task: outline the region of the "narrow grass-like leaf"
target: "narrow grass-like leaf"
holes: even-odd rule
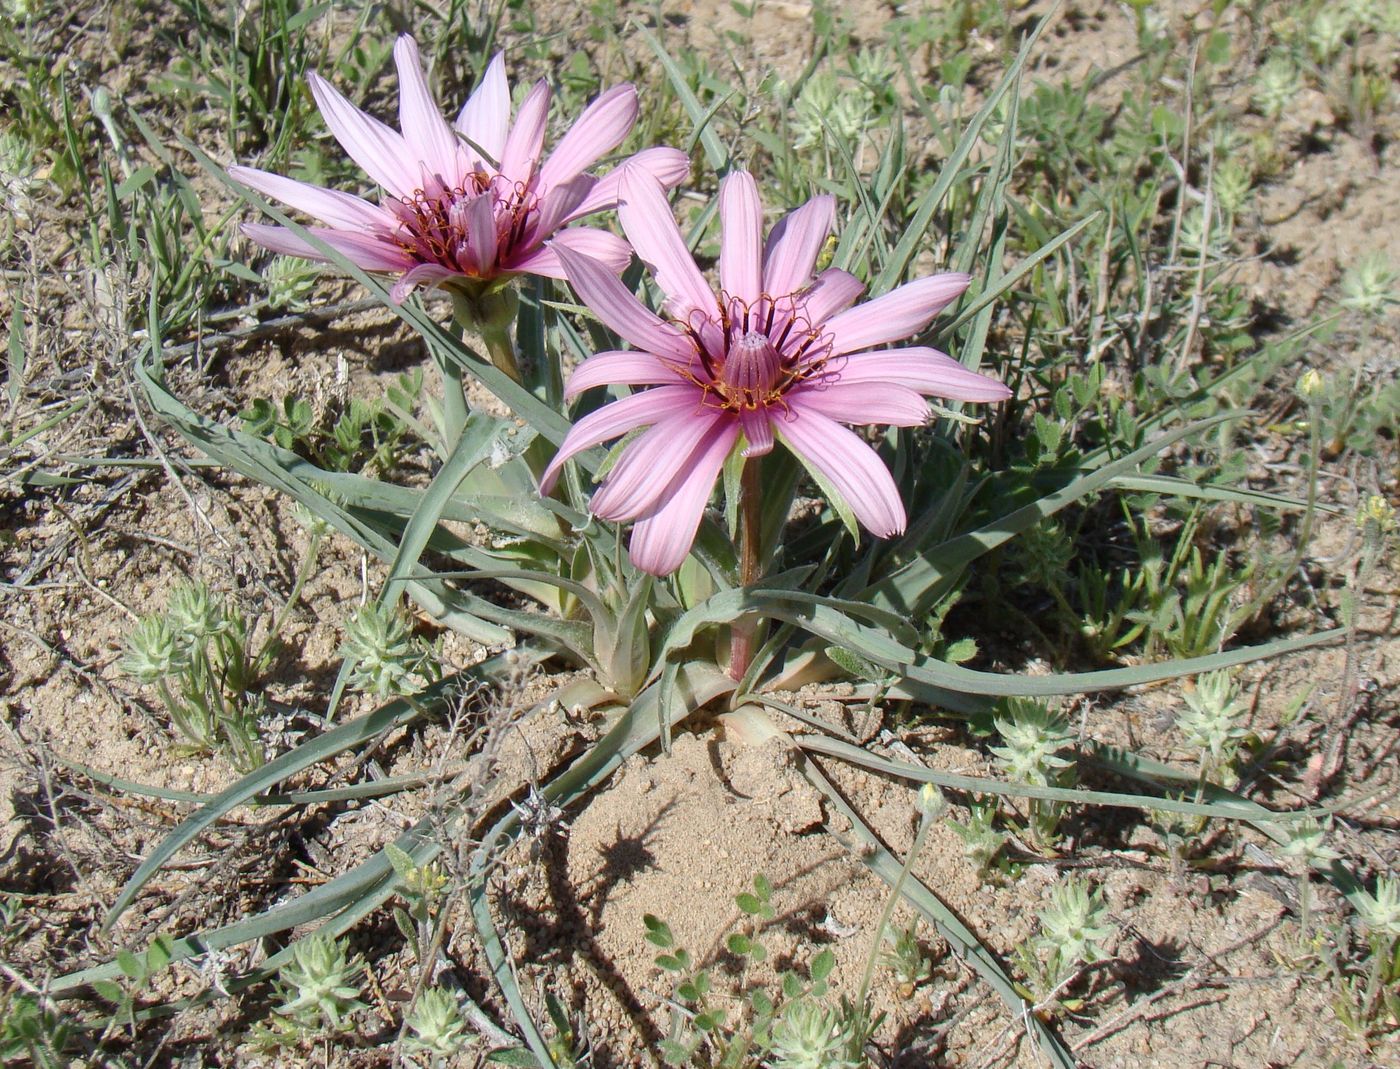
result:
[[[346,786],[285,793],[271,793],[259,795],[249,800],[248,805],[308,805],[377,797],[423,786],[427,782],[422,776],[394,776]],[[208,793],[184,791],[141,783],[105,773],[79,762],[54,754],[54,762],[85,778],[119,793],[201,805],[206,804],[216,796]]]
[[[412,699],[397,699],[364,716],[338,726],[280,756],[234,783],[173,830],[145,859],[126,884],[103,921],[102,931],[109,931],[154,874],[183,847],[237,807],[272,789],[283,780],[336,754],[352,749],[386,732],[419,720],[460,692],[467,680],[484,681],[506,669],[502,656],[437,682]]]
[[[878,277],[871,283],[870,296],[878,296],[895,286],[913,260],[936,211],[956,180],[962,177],[961,171],[980,137],[982,129],[1008,91],[1018,82],[1033,47],[1053,15],[1053,11],[1041,19],[1024,40],[1015,59],[965,128],[953,153],[945,160],[935,183],[920,199],[912,217]]]
[[[1222,814],[1230,819],[1244,820],[1281,847],[1289,845],[1291,838],[1287,821],[1327,816],[1332,810],[1326,807],[1284,814],[1274,812],[1217,784],[1209,783],[1200,788],[1217,806],[1228,807],[1229,812]],[[1101,767],[1125,778],[1148,783],[1161,790],[1161,782],[1181,782],[1185,790],[1196,791],[1197,775],[1159,763],[1140,755],[1101,744],[1093,744],[1090,759]],[[1327,878],[1355,908],[1366,890],[1342,860],[1312,861],[1311,867]]]
[[[949,337],[1007,292],[1038,265],[1098,218],[1096,213],[1076,223],[1062,232],[1054,239],[1017,263],[1011,270],[997,277],[995,283],[964,304],[955,318],[948,323],[940,325],[937,331],[937,337]]]
[[[418,568],[418,562],[444,511],[461,483],[473,469],[490,458],[494,448],[501,444],[501,428],[498,421],[475,411],[469,418],[461,436],[442,467],[436,474],[404,528],[398,548],[390,564],[389,573],[380,597],[382,603],[392,605]]]
[[[844,596],[865,598],[915,619],[925,615],[939,592],[940,583],[974,560],[1064,508],[1108,486],[1114,478],[1125,475],[1175,442],[1229,420],[1242,418],[1244,413],[1228,412],[1174,429],[1124,456],[1086,472],[1062,488],[976,529],[932,548],[863,591],[841,589]]]
[[[650,29],[642,28],[639,34],[652,50],[665,71],[669,82],[694,126],[708,165],[717,174],[724,174],[728,169],[730,163],[728,154],[718,136],[709,124],[714,113],[706,110],[690,88],[683,72],[659,39]]]
[[[7,397],[12,406],[17,403],[21,393],[26,365],[24,306],[20,300],[15,300],[11,316],[7,343],[8,357],[7,380]]]
[[[989,673],[935,660],[896,641],[885,628],[867,626],[845,614],[837,601],[802,591],[744,588],[717,593],[682,616],[668,633],[662,657],[685,648],[703,625],[728,622],[747,610],[792,623],[809,633],[888,668],[897,677],[964,695],[1045,697],[1113,690],[1184,676],[1200,674],[1338,641],[1345,634],[1344,628],[1278,640],[1207,656],[1089,672],[1035,676]]]
[[[223,426],[187,409],[162,383],[143,360],[136,361],[135,376],[155,410],[188,441],[228,467],[265,485],[280,490],[313,510],[314,514],[386,561],[392,559],[398,547],[360,517],[345,509],[307,482],[291,477],[288,459],[296,456],[261,440]],[[467,607],[480,607],[492,617],[507,617],[510,612],[451,588],[420,570],[418,577],[404,584],[410,594],[423,608],[449,626],[484,644],[508,643],[511,634],[503,628],[484,619]]]
[[[1250,803],[1240,806],[1238,797],[1222,790],[1208,791],[1212,800],[1196,803],[1174,798],[1074,788],[1041,787],[984,777],[958,775],[878,756],[853,742],[813,735],[794,735],[793,741],[804,750],[840,759],[857,766],[917,783],[930,783],[953,790],[1004,797],[1026,798],[1145,811],[1165,811],[1217,819],[1264,822],[1284,825],[1290,821],[1311,816],[1327,815],[1325,809],[1278,813]],[[1193,772],[1190,776],[1194,792],[1196,778]]]
[[[1018,1024],[1032,1030],[1045,1054],[1058,1069],[1077,1069],[1075,1060],[1058,1036],[1032,1012],[1032,1006],[1021,997],[1010,974],[991,950],[986,947],[958,916],[916,878],[911,875],[900,884],[902,895],[943,937],[957,955],[965,961],[998,993]],[[849,850],[886,883],[895,887],[903,867],[858,814],[811,761],[803,760],[799,766],[804,775],[820,790],[834,810],[848,821],[853,841],[827,825],[827,832]]]
[[[1167,475],[1126,475],[1113,478],[1110,485],[1114,489],[1136,492],[1148,492],[1167,497],[1179,497],[1285,510],[1304,510],[1309,507],[1306,501],[1271,492],[1236,487],[1194,483],[1189,480]],[[1318,502],[1313,507],[1333,515],[1342,515],[1347,511],[1338,506]]]

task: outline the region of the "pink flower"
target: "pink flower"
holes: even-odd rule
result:
[[[763,241],[762,209],[753,177],[737,171],[720,186],[721,247],[717,296],[688,253],[660,185],[643,171],[624,167],[619,213],[623,229],[665,295],[667,322],[645,308],[602,263],[570,247],[557,248],[575,291],[608,327],[637,348],[594,355],[572,372],[567,395],[610,383],[652,387],[607,405],[576,423],[542,478],[547,493],[568,457],[644,426],[651,428],[630,443],[591,500],[592,513],[610,521],[636,521],[629,548],[633,562],[646,572],[662,576],[676,570],[687,556],[724,460],[742,439],[744,457],[765,455],[779,439],[843,498],[861,524],[880,538],[903,532],[907,518],[896,484],[874,450],[842,424],[921,425],[929,414],[924,395],[978,402],[1004,401],[1011,393],[1002,383],[970,370],[941,352],[922,347],[882,350],[883,346],[918,333],[967,288],[968,275],[947,273],[917,280],[854,308],[865,287],[853,275],[834,267],[813,278],[815,263],[834,220],[834,198],[820,195],[784,218]]]
[[[521,272],[563,278],[558,251],[544,246],[546,240],[602,262],[620,272],[631,259],[627,242],[604,230],[578,227],[559,229],[574,220],[617,204],[619,171],[598,180],[584,172],[625,139],[638,111],[636,88],[626,83],[606,91],[586,108],[546,160],[541,160],[551,92],[543,79],[534,85],[511,124],[511,100],[502,55],[497,54],[453,125],[448,125],[430,94],[414,40],[401,35],[394,49],[399,78],[401,134],[356,108],[320,76],[309,74],[310,89],[331,131],[347,152],[385,190],[380,204],[252,168],[236,166],[229,173],[241,183],[321,221],[310,231],[364,270],[400,274],[391,296],[401,302],[416,286],[493,279]],[[684,180],[690,167],[686,155],[670,148],[652,148],[634,155],[628,162],[670,188]],[[313,259],[324,259],[307,243],[279,225],[245,224],[243,233],[272,251]]]

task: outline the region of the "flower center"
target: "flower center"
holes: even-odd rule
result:
[[[750,302],[721,292],[718,320],[709,318],[697,308],[689,321],[676,321],[676,325],[689,336],[695,347],[696,356],[689,366],[675,369],[703,391],[703,404],[732,412],[753,411],[762,408],[788,409],[785,394],[796,385],[822,387],[838,381],[845,358],[832,359],[832,336],[810,323],[800,294],[772,297],[765,294]]]
[[[730,404],[746,408],[756,408],[776,398],[776,389],[782,376],[782,361],[777,349],[767,335],[750,329],[731,342],[720,372],[721,391]]]
[[[477,171],[466,175],[459,186],[449,187],[435,177],[408,198],[389,198],[384,205],[398,217],[400,226],[395,238],[398,246],[421,263],[435,263],[452,271],[474,276],[488,275],[494,272],[495,262],[523,237],[529,216],[536,206],[536,196],[523,186],[514,186],[500,177]],[[495,241],[487,246],[494,252],[489,263],[480,263],[471,248],[471,206],[481,196],[491,196],[491,219],[496,231]]]

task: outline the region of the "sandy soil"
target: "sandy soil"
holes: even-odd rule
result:
[[[134,424],[124,384],[104,402],[136,454],[168,456],[171,467],[135,469],[67,490],[4,490],[0,682],[0,886],[18,893],[38,923],[6,961],[33,976],[85,966],[157,930],[186,930],[239,916],[361,861],[425,810],[420,795],[280,817],[243,811],[181,855],[110,938],[94,925],[139,861],[189,807],[105,791],[64,765],[65,760],[153,786],[212,793],[236,778],[221,761],[173,754],[152,702],[115,667],[133,617],[161,605],[172,584],[196,575],[266,616],[285,596],[308,537],[282,499],[241,479],[179,463],[191,453],[158,426]],[[678,735],[672,753],[634,756],[603,789],[504,860],[495,890],[499,917],[531,1001],[546,987],[586,1021],[596,1067],[643,1065],[668,1026],[669,981],[654,964],[641,917],[655,913],[732,990],[768,977],[738,974],[723,938],[744,923],[732,900],[761,873],[773,883],[777,917],[765,932],[777,964],[802,966],[823,946],[836,953],[835,991],[850,994],[859,981],[886,888],[824,828],[834,817],[780,745],[747,746],[705,721]],[[1116,931],[1111,962],[1091,973],[1083,1006],[1059,1028],[1087,1067],[1400,1065],[1395,1033],[1369,1048],[1349,1037],[1333,1013],[1330,982],[1296,968],[1296,882],[1264,838],[1221,828],[1198,864],[1171,859],[1153,829],[1121,816],[1081,813],[1064,857],[1026,858],[1017,875],[987,883],[971,868],[952,829],[935,826],[915,873],[1003,956],[1029,937],[1055,879],[1071,870],[1104,887]],[[1316,794],[1303,776],[1263,770],[1257,797],[1279,805],[1337,804],[1340,848],[1378,871],[1400,864],[1396,786],[1396,576],[1382,572],[1363,594],[1363,626],[1354,647],[1293,656],[1246,672],[1257,730],[1270,730],[1310,683],[1306,718],[1281,729],[1281,751],[1327,779]],[[1308,147],[1256,197],[1251,224],[1261,256],[1240,269],[1260,299],[1299,320],[1312,311],[1360,251],[1380,248],[1400,263],[1398,141],[1366,145],[1336,128],[1324,100],[1307,99],[1283,121],[1283,144]],[[177,370],[180,391],[198,410],[228,418],[247,399],[300,389],[314,398],[346,368],[343,389],[368,395],[423,358],[386,315],[356,312],[322,332],[221,348],[208,355],[208,374]],[[997,998],[926,926],[919,931],[935,967],[931,980],[906,993],[877,973],[882,1042],[910,1044],[899,1065],[1038,1066],[1042,1061]],[[274,688],[289,733],[306,730],[334,680],[340,624],[383,571],[346,542],[332,537],[291,621]],[[547,776],[602,726],[541,702],[568,675],[535,675],[493,705],[503,739],[493,799]],[[1043,76],[1063,78],[1130,59],[1135,44],[1129,17],[1113,5],[1072,5],[1041,50]],[[1170,729],[1180,690],[1172,685],[1107,698],[1075,709],[1091,737],[1183,759]],[[206,1064],[275,1064],[231,1039],[268,1007],[247,996],[175,1022],[158,1065],[188,1054]],[[916,817],[907,787],[828,761],[822,766],[893,852],[909,849]],[[791,76],[805,59],[807,4],[760,4],[749,65]],[[463,767],[460,738],[437,727],[391,741],[373,758],[388,775]],[[933,767],[968,775],[989,770],[988,759],[954,728],[935,723],[897,730],[897,741]],[[1345,330],[1309,359],[1335,371],[1395,359],[1396,323]],[[356,937],[377,971],[376,1013],[400,1000],[413,979],[386,920]],[[713,54],[742,20],[729,3],[668,3],[682,39]],[[1328,477],[1327,500],[1348,507],[1378,483],[1394,491],[1394,472],[1354,464]],[[451,943],[461,981],[496,1014],[503,1009],[484,984],[463,916]],[[1349,520],[1327,524],[1312,555],[1320,573],[1352,549]],[[379,1055],[349,1050],[308,1055],[308,1064],[380,1064]],[[888,5],[860,2],[857,25],[872,37],[891,13]],[[483,651],[448,635],[443,654],[452,667],[474,662]],[[545,27],[575,18],[573,9],[547,4],[538,15]],[[1337,918],[1338,901],[1319,885],[1318,918]],[[1286,445],[1263,439],[1260,460],[1290,459]],[[168,988],[187,993],[204,982],[186,970]],[[829,693],[797,698],[839,713]],[[1288,622],[1302,629],[1318,621],[1303,610]]]

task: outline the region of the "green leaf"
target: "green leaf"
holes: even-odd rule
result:
[[[750,939],[746,936],[740,933],[731,933],[726,940],[726,945],[729,951],[734,954],[740,956],[746,956],[749,952],[752,946]]]
[[[674,1040],[667,1038],[660,1042],[659,1048],[664,1064],[675,1069],[682,1069],[689,1064],[697,1045],[686,1046]]]
[[[145,964],[149,975],[163,970],[172,960],[172,951],[173,939],[170,935],[160,934],[155,937],[147,951]]]
[[[103,930],[107,930],[122,915],[152,876],[183,847],[238,806],[267,791],[285,779],[336,754],[359,747],[371,739],[419,719],[452,699],[466,679],[486,679],[508,668],[503,658],[494,659],[433,684],[410,701],[399,698],[364,716],[338,726],[284,754],[237,781],[180,824],[139,866],[104,919]],[[60,978],[54,985],[62,984],[67,978]]]
[[[879,296],[893,287],[913,261],[936,212],[955,183],[966,178],[964,168],[979,140],[986,122],[995,113],[1003,98],[1019,80],[1034,45],[1050,20],[1050,15],[1041,19],[1023,41],[1015,59],[996,86],[985,98],[977,112],[966,126],[955,148],[945,161],[934,184],[920,199],[902,235],[878,276],[869,287],[871,296]],[[921,94],[922,87],[914,84],[913,93]]]
[[[873,662],[857,655],[839,646],[827,646],[824,651],[826,656],[847,675],[873,683],[882,683],[890,678],[890,673]]]
[[[736,895],[736,904],[741,911],[749,915],[756,915],[760,913],[763,907],[762,903],[755,895],[745,892]]]
[[[674,937],[669,925],[650,914],[644,914],[643,921],[647,929],[645,939],[662,949],[668,949],[674,945]]]
[[[829,948],[825,948],[816,955],[810,966],[810,976],[815,983],[825,980],[832,972],[836,963],[833,951]]]
[[[517,1067],[526,1067],[526,1069],[541,1069],[541,1062],[529,1051],[521,1047],[495,1049],[487,1055],[485,1060],[489,1063]]]
[[[385,854],[396,874],[401,880],[405,880],[409,877],[415,866],[410,855],[392,843],[388,843],[384,848]]]
[[[125,999],[125,993],[121,985],[114,981],[108,980],[94,980],[91,985],[95,993],[104,1000],[110,1003],[119,1004]]]
[[[1108,487],[1115,478],[1135,474],[1135,469],[1181,439],[1200,433],[1229,421],[1242,418],[1248,413],[1233,411],[1178,427],[1124,456],[1114,459],[1106,455],[1100,459],[1084,458],[1083,473],[1058,490],[999,517],[978,528],[930,548],[892,574],[860,591],[841,589],[843,595],[873,600],[877,604],[916,619],[926,615],[947,581],[956,576],[968,564],[1072,504]]]
[[[147,974],[143,964],[133,952],[127,949],[118,950],[116,957],[117,965],[123,974],[134,980],[143,980]]]

